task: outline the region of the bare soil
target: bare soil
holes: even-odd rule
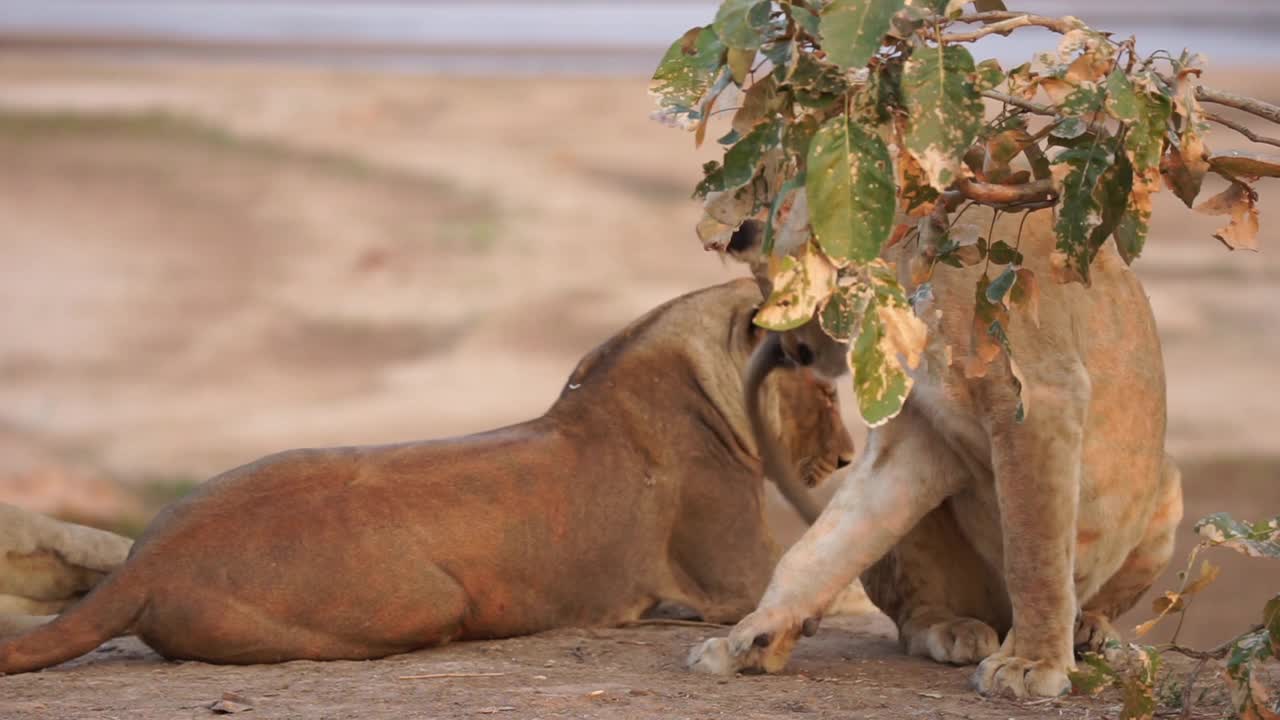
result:
[[[979,697],[967,684],[973,668],[955,668],[901,655],[890,623],[881,615],[828,620],[819,635],[800,646],[785,675],[720,678],[689,673],[680,664],[688,647],[709,635],[697,628],[570,629],[494,642],[468,642],[370,662],[293,662],[271,666],[229,667],[190,662],[165,664],[133,638],[117,640],[80,660],[37,674],[3,678],[0,711],[7,717],[41,719],[113,718],[141,720],[212,717],[215,702],[230,710],[245,708],[243,717],[281,719],[509,717],[513,718],[885,718],[963,718],[967,720],[1116,717],[1119,706],[1115,696],[1025,702]],[[1193,717],[1210,717],[1221,708],[1221,687],[1210,679],[1210,694]]]
[[[486,429],[537,415],[550,403],[577,358],[632,318],[674,295],[742,272],[700,252],[692,231],[699,208],[687,199],[700,163],[718,152],[645,119],[651,108],[641,79],[459,79],[234,65],[122,64],[10,52],[0,60],[0,482],[0,500],[134,531],[157,505],[210,475],[279,449],[448,436]],[[252,706],[249,717],[755,717],[799,716],[1022,718],[1115,716],[1114,698],[1029,704],[980,699],[966,687],[970,671],[902,657],[886,618],[873,614],[830,620],[781,677],[722,680],[687,675],[679,663],[703,629],[569,630],[509,641],[467,643],[370,663],[303,663],[241,668],[165,663],[129,638],[45,673],[0,679],[0,718],[171,718],[209,716],[207,705],[232,692]],[[1274,224],[1280,199],[1262,186],[1263,254],[1227,253],[1209,236],[1221,219],[1195,215],[1164,194],[1147,252],[1138,264],[1161,326],[1170,392],[1169,448],[1183,463],[1188,512],[1179,553],[1194,545],[1191,522],[1218,509],[1253,519],[1280,513],[1280,408],[1274,388],[1280,353],[1280,266]],[[1223,577],[1196,601],[1180,639],[1210,647],[1256,622],[1261,603],[1280,589],[1280,568],[1257,561],[1222,556]],[[1207,81],[1275,101],[1278,88],[1268,75],[1221,72]],[[771,516],[784,543],[803,528],[776,502]],[[403,674],[501,672],[502,676],[399,680]],[[1127,629],[1146,617],[1141,608],[1121,623]],[[1223,133],[1214,148],[1240,145]]]

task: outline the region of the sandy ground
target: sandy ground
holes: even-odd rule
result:
[[[210,706],[226,699],[247,718],[327,720],[342,718],[641,718],[857,718],[896,720],[916,718],[982,720],[1116,717],[1120,704],[1117,696],[1030,701],[982,698],[967,687],[970,671],[898,655],[893,627],[883,615],[829,620],[820,634],[799,647],[785,675],[725,679],[688,673],[679,662],[686,648],[708,635],[701,629],[645,628],[594,630],[569,629],[497,642],[471,642],[370,662],[293,662],[275,666],[221,667],[198,663],[163,663],[132,638],[109,643],[91,655],[47,672],[1,679],[5,717],[41,719],[108,718],[147,720],[212,717]],[[1211,680],[1203,685],[1209,691],[1192,718],[1212,717],[1221,710],[1222,686]],[[412,678],[424,675],[450,675],[454,677]]]
[[[456,79],[239,66],[131,65],[6,54],[0,60],[0,377],[0,500],[104,521],[147,504],[117,486],[155,496],[278,449],[458,435],[532,417],[549,404],[578,357],[633,317],[670,297],[742,272],[700,252],[692,230],[699,209],[686,197],[710,148],[694,153],[690,138],[645,119],[651,108],[641,80]],[[681,674],[677,662],[700,630],[572,631],[501,643],[472,643],[376,663],[308,664],[242,669],[165,664],[124,641],[77,664],[38,675],[0,680],[0,717],[187,717],[228,691],[250,698],[259,717],[459,717],[492,712],[516,717],[773,716],[795,712],[879,717],[1082,717],[1109,713],[1107,705],[1076,699],[1032,707],[977,699],[964,688],[968,672],[900,657],[882,617],[847,618],[804,645],[788,676],[719,682]],[[1209,235],[1218,224],[1162,197],[1151,244],[1139,265],[1160,322],[1170,381],[1170,449],[1184,463],[1189,517],[1180,545],[1191,546],[1190,521],[1218,509],[1253,518],[1280,513],[1280,406],[1273,386],[1280,357],[1280,285],[1274,188],[1262,185],[1263,254],[1227,253]],[[1280,568],[1226,557],[1223,578],[1196,603],[1182,639],[1208,647],[1253,622],[1264,599],[1280,589]],[[1223,75],[1208,81],[1277,101],[1275,86],[1262,75]],[[460,670],[508,673],[496,678],[399,682],[397,675]],[[800,526],[776,506],[779,537],[792,540]]]

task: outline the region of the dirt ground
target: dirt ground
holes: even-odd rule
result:
[[[1023,701],[984,698],[968,689],[969,668],[955,668],[900,655],[891,623],[881,615],[828,620],[819,635],[800,646],[785,675],[719,678],[688,673],[679,662],[689,646],[708,636],[706,630],[691,628],[570,629],[496,642],[471,642],[369,662],[294,662],[273,666],[221,667],[198,663],[163,663],[133,638],[118,640],[81,659],[41,673],[0,679],[2,717],[40,719],[109,718],[148,720],[212,717],[211,705],[227,699],[239,717],[320,720],[347,718],[462,718],[492,715],[502,718],[856,718],[900,720],[913,718],[983,720],[1117,717],[1118,697]],[[1209,682],[1210,692],[1192,717],[1216,717],[1222,706],[1222,686]]]
[[[692,230],[699,209],[687,196],[711,147],[693,153],[691,138],[647,120],[651,107],[641,79],[464,79],[231,65],[136,64],[6,52],[0,59],[0,492],[0,500],[134,530],[156,503],[219,471],[280,449],[458,435],[532,417],[548,406],[577,358],[635,316],[668,298],[742,272],[700,252]],[[830,621],[782,677],[721,681],[687,675],[678,666],[686,648],[707,632],[691,628],[561,632],[504,642],[469,643],[377,662],[234,668],[164,663],[126,639],[53,671],[0,680],[0,718],[203,718],[225,691],[248,699],[255,717],[770,717],[777,715],[1006,718],[1115,716],[1109,700],[1021,704],[976,698],[965,686],[970,669],[947,668],[899,656],[888,621],[875,615]],[[1227,253],[1209,236],[1218,223],[1162,197],[1149,249],[1138,265],[1162,328],[1170,393],[1169,448],[1183,463],[1188,513],[1179,551],[1192,546],[1191,521],[1217,509],[1256,519],[1280,513],[1280,408],[1274,386],[1280,355],[1280,261],[1276,253],[1280,195],[1262,185],[1263,254]],[[1280,589],[1280,568],[1222,556],[1223,578],[1197,601],[1181,639],[1209,647],[1255,622],[1262,601]],[[1210,74],[1206,81],[1277,102],[1280,88],[1266,75]],[[398,676],[436,672],[503,672],[502,676],[399,681]],[[789,542],[801,527],[782,507],[773,507],[780,537]],[[1221,132],[1215,149],[1239,145]]]

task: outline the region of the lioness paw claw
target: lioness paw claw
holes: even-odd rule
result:
[[[1074,639],[1074,649],[1079,655],[1085,652],[1104,653],[1110,641],[1120,641],[1120,636],[1105,616],[1094,612],[1085,612],[1081,614],[1077,620]]]
[[[1056,697],[1066,694],[1070,689],[1071,685],[1065,668],[1047,661],[1034,661],[1006,655],[992,655],[981,662],[974,676],[974,683],[980,694],[1011,696],[1018,698],[1035,697]]]
[[[812,619],[802,622],[793,620],[790,614],[776,609],[765,611],[758,610],[745,618],[734,627],[727,638],[715,638],[707,640],[692,649],[687,660],[688,667],[694,671],[728,676],[738,672],[777,672],[785,666],[798,635],[803,631],[817,632],[817,621]]]
[[[909,649],[910,654],[927,656],[938,662],[959,665],[975,664],[998,651],[1000,645],[997,633],[987,624],[974,618],[957,618],[933,624],[922,634],[912,639]]]
[[[727,638],[712,638],[692,647],[686,661],[687,666],[691,671],[717,675],[734,675],[739,669],[729,648],[729,642]]]

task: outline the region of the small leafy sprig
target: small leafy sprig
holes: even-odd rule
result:
[[[1130,645],[1126,654],[1116,645],[1105,653],[1086,656],[1072,677],[1075,692],[1093,695],[1109,687],[1120,689],[1123,699],[1121,718],[1139,720],[1152,718],[1158,706],[1157,687],[1162,654],[1175,653],[1196,659],[1197,663],[1180,685],[1182,693],[1176,699],[1182,710],[1182,717],[1190,717],[1193,691],[1198,678],[1208,663],[1220,663],[1222,674],[1231,692],[1231,711],[1242,720],[1280,720],[1280,710],[1269,688],[1261,681],[1263,663],[1280,661],[1280,593],[1265,602],[1260,614],[1260,623],[1234,638],[1206,652],[1178,645],[1179,631],[1195,596],[1216,580],[1221,568],[1203,560],[1198,573],[1192,573],[1201,552],[1224,547],[1254,558],[1280,560],[1280,516],[1257,523],[1236,520],[1226,513],[1217,513],[1200,520],[1194,527],[1202,539],[1189,555],[1186,569],[1179,573],[1180,587],[1156,598],[1151,605],[1154,617],[1135,628],[1135,635],[1142,638],[1163,620],[1176,616],[1178,624],[1170,641],[1160,646]]]
[[[1057,18],[1007,11],[1000,0],[961,1],[957,0],[724,0],[711,24],[689,30],[665,53],[650,84],[662,120],[692,131],[701,146],[715,116],[729,117],[722,160],[707,163],[694,193],[706,211],[696,230],[705,248],[726,251],[745,222],[763,226],[762,257],[774,288],[756,322],[777,331],[818,319],[830,336],[850,341],[849,363],[862,418],[873,427],[897,415],[913,383],[908,373],[925,346],[925,326],[912,312],[912,299],[929,296],[929,281],[938,263],[961,267],[983,262],[986,270],[975,291],[975,321],[965,373],[979,378],[1000,355],[1012,360],[1006,329],[1011,308],[1035,312],[1041,279],[1024,265],[1020,248],[982,236],[980,229],[951,220],[961,205],[974,202],[1008,214],[1055,207],[1056,246],[1050,258],[1053,281],[1089,284],[1092,260],[1109,239],[1127,263],[1140,256],[1146,241],[1154,196],[1164,184],[1189,206],[1195,205],[1206,175],[1213,172],[1230,182],[1228,189],[1195,207],[1230,218],[1216,236],[1230,248],[1255,248],[1258,229],[1256,178],[1280,176],[1280,161],[1261,153],[1210,154],[1204,141],[1210,121],[1241,130],[1260,143],[1279,144],[1203,109],[1202,103],[1220,103],[1280,123],[1280,107],[1201,87],[1197,56],[1160,51],[1141,57],[1132,38],[1121,41],[1072,17]],[[1006,72],[995,60],[975,61],[967,44],[1029,27],[1045,28],[1061,36],[1056,48]],[[910,240],[920,249],[909,270],[911,298],[881,257],[886,248]]]

